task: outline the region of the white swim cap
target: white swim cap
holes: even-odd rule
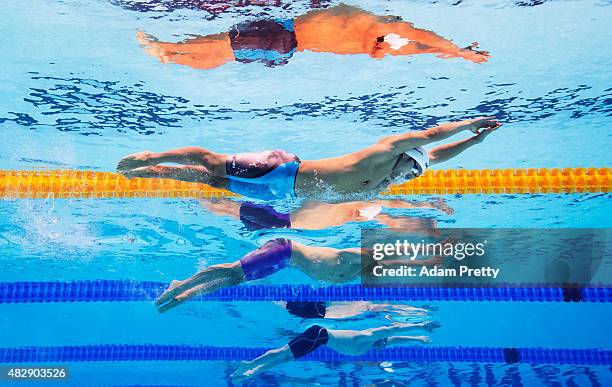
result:
[[[415,160],[419,166],[421,170],[421,175],[428,169],[429,165],[429,159],[427,151],[423,147],[418,147],[405,152],[405,154]]]
[[[410,42],[410,40],[399,35],[394,33],[390,33],[384,36],[384,42],[388,43],[392,49],[397,51],[399,50]]]

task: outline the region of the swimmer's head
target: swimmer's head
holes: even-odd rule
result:
[[[426,171],[429,166],[429,158],[426,150],[420,147],[409,150],[401,155],[400,155],[392,171],[391,178],[396,179],[402,178],[400,179],[410,180],[419,177]]]

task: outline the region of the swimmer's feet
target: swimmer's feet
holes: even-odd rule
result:
[[[149,156],[153,153],[149,151],[144,151],[137,153],[131,154],[122,158],[117,165],[117,170],[120,172],[124,172],[128,171],[145,166],[149,165]]]
[[[187,281],[181,281],[173,280],[169,287],[156,301],[157,309],[159,313],[164,313],[202,292],[205,290],[206,284],[197,285],[193,285]]]
[[[478,42],[473,42],[472,44],[460,50],[459,55],[462,58],[471,61],[475,63],[482,63],[487,61],[491,56],[489,52],[485,51],[476,50],[479,44]]]
[[[252,361],[242,361],[238,369],[229,376],[235,382],[239,382],[251,377],[257,373],[263,367],[254,365]]]
[[[151,56],[156,57],[163,63],[168,63],[169,61],[168,53],[164,49],[158,39],[153,36],[142,31],[138,31],[136,34],[136,38],[138,42],[144,49],[147,54]]]

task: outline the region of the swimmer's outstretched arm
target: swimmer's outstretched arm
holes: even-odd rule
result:
[[[486,137],[499,128],[502,124],[500,122],[497,126],[483,129],[479,133],[472,137],[467,139],[449,144],[446,144],[435,148],[428,152],[429,160],[431,165],[443,163],[444,162],[455,157],[469,148],[474,145],[481,143]]]
[[[497,129],[501,124],[492,117],[480,117],[482,118],[445,123],[433,128],[422,131],[415,131],[398,135],[386,137],[379,141],[378,145],[387,146],[391,148],[391,152],[398,155],[412,149],[432,143],[444,140],[463,131],[469,130],[475,133],[479,133],[483,129],[488,128]]]
[[[325,316],[326,319],[339,319],[355,317],[369,312],[384,313],[382,312],[397,314],[404,316],[423,316],[430,312],[428,309],[415,307],[409,305],[395,304],[375,303],[367,301],[353,301],[351,302],[346,302],[332,303],[326,307]]]
[[[478,45],[477,41],[465,48],[459,47],[450,40],[444,38],[431,31],[417,28],[415,28],[411,22],[395,22],[391,23],[383,23],[380,27],[381,31],[380,36],[394,33],[398,35],[402,38],[417,42],[419,46],[420,51],[415,53],[428,53],[439,54],[438,57],[453,58],[453,57],[462,58],[477,63],[486,62],[490,56],[488,52],[484,51],[476,51],[475,49]],[[415,54],[414,46],[407,45],[396,51],[392,50],[387,52],[393,55],[408,55]]]
[[[438,328],[442,325],[438,322],[434,321],[426,321],[424,322],[414,324],[410,323],[399,323],[392,325],[373,328],[367,329],[359,332],[365,334],[372,335],[375,340],[387,338],[392,336],[396,336],[411,331],[421,329],[430,332]]]

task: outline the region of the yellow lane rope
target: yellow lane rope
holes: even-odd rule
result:
[[[25,198],[143,198],[147,197],[168,198],[209,198],[239,196],[226,190],[214,188],[205,184],[184,182],[168,179],[145,179],[141,178],[127,179],[118,173],[75,170],[0,170],[0,199]],[[612,168],[585,168],[547,169],[536,169],[450,170],[430,171],[418,178],[401,185],[393,185],[383,192],[384,195],[413,194],[477,194],[587,192],[612,192]]]

